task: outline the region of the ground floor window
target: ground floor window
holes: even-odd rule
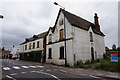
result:
[[[49,50],[48,59],[52,59],[52,49],[50,47]]]
[[[60,58],[58,59],[64,59],[64,47],[60,47]]]

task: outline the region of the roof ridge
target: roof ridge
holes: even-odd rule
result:
[[[95,24],[79,16],[75,15],[75,14],[70,12],[63,9],[60,9],[64,12],[62,13],[66,12],[70,14],[79,18],[88,22],[89,23]]]

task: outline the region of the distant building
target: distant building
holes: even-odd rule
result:
[[[10,51],[9,50],[5,50],[3,46],[2,51],[2,59],[9,59]]]
[[[30,38],[26,38],[26,40],[22,43],[20,45],[20,59],[23,60],[36,61],[41,62],[42,54],[46,55],[45,54],[46,44],[46,39],[45,34],[46,36],[47,32],[43,32],[45,33],[42,33],[38,35],[32,35],[34,36]],[[45,57],[44,55],[44,59],[45,61]],[[44,49],[44,53],[43,51]]]
[[[101,32],[97,14],[95,12],[94,21],[96,23],[92,23],[84,19],[69,12],[62,9],[60,9],[55,23],[54,27],[50,27],[47,34],[46,39],[46,61],[47,63],[51,63],[52,62],[60,65],[64,65],[65,63],[65,58],[68,65],[74,66],[74,65],[77,61],[84,60],[82,61],[90,60],[94,60],[98,58],[102,58],[103,57],[103,53],[105,53],[105,49],[104,38],[105,35]],[[65,31],[66,33],[66,40],[65,38]],[[66,46],[66,53],[65,51],[65,47]],[[66,29],[64,29],[64,27],[65,25]],[[66,41],[66,45],[65,45],[65,41]],[[65,22],[64,20],[65,18]]]
[[[15,59],[19,58],[19,56],[20,48],[16,46],[12,46],[14,47],[12,48],[10,53],[11,57],[11,58],[15,58]]]

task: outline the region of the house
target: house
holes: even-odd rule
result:
[[[47,63],[51,63],[52,62],[60,65],[69,64],[70,66],[74,66],[75,63],[80,60],[86,61],[87,60],[94,60],[98,58],[102,58],[102,56],[105,52],[104,36],[106,36],[101,32],[97,14],[95,13],[94,19],[94,23],[88,21],[84,19],[69,12],[62,9],[60,9],[54,26],[49,28],[48,32],[46,36],[46,61]]]
[[[43,33],[36,35],[32,35],[34,36],[30,38],[26,38],[26,40],[22,43],[20,45],[20,60],[24,60],[33,61],[41,62],[41,58],[43,49],[44,49],[44,53],[43,51],[44,57],[44,61],[45,59],[45,55],[46,43],[46,39],[45,34],[46,36],[47,32],[43,32]]]
[[[5,50],[3,46],[2,51],[2,59],[9,59],[10,51],[9,50]]]
[[[10,54],[12,56],[9,56],[13,59],[18,59],[19,58],[19,54],[20,48],[16,46],[13,45],[13,49],[12,47]]]

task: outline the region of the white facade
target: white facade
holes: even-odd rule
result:
[[[35,51],[43,50],[43,38],[41,38],[39,39],[25,43],[20,45],[20,53],[28,52]],[[39,47],[37,47],[37,42],[39,42]],[[35,43],[35,48],[33,48],[33,43]],[[25,49],[25,47],[27,44],[27,49]],[[29,48],[29,47],[31,43],[31,48]]]
[[[105,54],[105,47],[104,40],[104,36],[102,36],[98,34],[94,33],[91,27],[90,26],[88,30],[86,30],[82,29],[75,26],[71,25],[67,18],[65,18],[66,35],[66,54],[67,64],[71,65],[71,66],[75,65],[73,64],[80,60],[86,61],[87,60],[91,60],[92,56],[91,58],[91,48],[93,48],[94,55],[94,59],[101,58],[103,54],[104,52]],[[52,32],[52,29],[50,29],[46,37],[47,41],[46,39],[46,61],[47,63],[51,63],[52,62],[60,65],[64,65],[65,63],[65,59],[60,59],[59,60],[60,56],[60,48],[63,47],[64,47],[64,58],[65,58],[65,42],[64,40],[62,41],[59,40],[60,35],[59,31],[62,29],[64,29],[64,24],[60,26],[59,27],[59,22],[62,18],[64,21],[64,15],[61,10],[57,22],[55,26],[54,32]],[[90,41],[90,34],[88,33],[92,32],[93,36],[93,42]],[[52,42],[53,43],[49,44],[49,37],[50,33],[52,36]],[[49,57],[49,51],[50,47],[52,49],[51,54],[51,59],[47,58]]]
[[[12,58],[18,58],[19,56],[20,48],[15,46],[15,47],[12,48],[10,54],[12,54]]]

